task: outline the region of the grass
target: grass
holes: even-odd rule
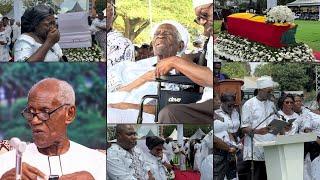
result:
[[[295,23],[299,25],[298,26],[296,34],[296,41],[299,42],[303,42],[307,44],[315,51],[320,51],[320,21],[309,21],[299,20],[295,20]]]
[[[295,22],[298,26],[296,34],[296,41],[305,43],[311,47],[314,51],[320,51],[320,21],[311,21],[299,20],[295,20]],[[214,31],[215,33],[219,33],[220,31],[221,21],[215,21],[214,24]]]

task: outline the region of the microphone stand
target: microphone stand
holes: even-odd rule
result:
[[[262,121],[256,126],[252,129],[251,128],[251,133],[250,131],[249,135],[251,139],[251,159],[252,157],[251,164],[251,180],[254,180],[254,167],[253,152],[253,146],[254,130],[255,130],[264,122],[273,115],[277,113],[273,112],[271,113]]]

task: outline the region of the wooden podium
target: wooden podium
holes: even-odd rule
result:
[[[308,134],[298,134],[286,136],[279,136],[273,141],[266,142],[256,143],[256,146],[262,146],[264,149],[265,160],[266,164],[267,174],[268,180],[303,180],[304,151],[304,142],[316,141],[317,135],[309,132]]]
[[[244,83],[243,81],[239,80],[235,80],[227,79],[229,80],[224,80],[220,81],[214,85],[214,89],[221,97],[221,94],[228,92],[228,93],[232,93],[236,94],[236,103],[237,105],[241,105],[241,87]]]

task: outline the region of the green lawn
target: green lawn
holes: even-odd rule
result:
[[[299,20],[295,20],[295,23],[298,24],[298,28],[296,34],[296,41],[299,42],[303,42],[307,44],[315,51],[320,51],[320,21],[309,21]],[[219,32],[220,30],[221,21],[215,21],[214,23],[214,27],[215,33]]]
[[[303,42],[309,45],[312,49],[316,51],[320,51],[320,21],[309,21],[299,20],[295,20],[295,23],[299,25],[298,26],[296,36],[296,41],[299,42]]]

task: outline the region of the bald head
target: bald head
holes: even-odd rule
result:
[[[30,95],[40,90],[42,92],[46,92],[51,95],[54,95],[56,100],[61,104],[66,104],[75,105],[75,93],[71,85],[65,81],[54,78],[46,78],[42,80],[33,85],[28,94],[28,100],[30,96]]]
[[[136,133],[134,125],[123,124],[119,124],[116,126],[116,130],[117,144],[123,148],[124,149],[129,151],[137,144],[136,139],[137,141]]]

